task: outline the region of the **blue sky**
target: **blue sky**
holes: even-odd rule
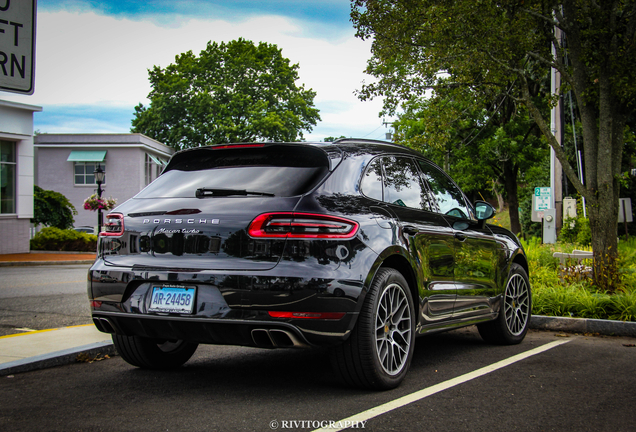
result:
[[[37,56],[35,93],[30,97],[0,92],[0,99],[42,106],[43,112],[35,114],[35,130],[51,133],[129,133],[135,105],[148,102],[146,97],[150,90],[146,71],[156,65],[164,67],[171,63],[176,55],[189,50],[199,53],[209,41],[227,41],[241,37],[256,42],[262,41],[278,45],[290,62],[299,64],[300,83],[317,92],[315,103],[323,119],[312,132],[305,133],[305,139],[321,141],[326,136],[347,136],[383,139],[387,131],[378,116],[382,101],[360,102],[354,94],[364,80],[371,80],[362,72],[370,55],[370,42],[356,39],[349,17],[350,0],[191,0],[187,1],[147,0],[110,1],[104,0],[38,0]]]

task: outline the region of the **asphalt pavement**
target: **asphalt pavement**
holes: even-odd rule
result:
[[[92,324],[43,330],[4,336],[0,337],[0,376],[40,369],[82,361],[91,361],[116,354],[110,335],[98,331]],[[537,316],[532,316],[530,328],[560,332],[636,337],[636,322],[626,322],[602,320]],[[94,261],[96,254],[64,252],[36,252],[25,254],[14,254],[0,255],[0,266],[13,266],[89,264]]]

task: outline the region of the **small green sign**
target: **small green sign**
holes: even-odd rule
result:
[[[551,208],[551,187],[536,187],[535,190],[534,210],[537,211],[546,210]]]

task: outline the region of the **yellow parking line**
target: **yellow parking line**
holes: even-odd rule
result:
[[[74,328],[80,327],[93,326],[93,324],[86,324],[82,325],[79,325],[66,327],[50,329],[38,330],[34,331],[30,331],[23,333],[14,334],[10,335],[0,336],[0,339],[11,338],[11,337],[22,336],[31,334],[47,332],[56,330]]]

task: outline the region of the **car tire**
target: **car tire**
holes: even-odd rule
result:
[[[498,317],[494,321],[478,324],[478,329],[481,336],[486,342],[495,344],[504,345],[518,344],[524,339],[528,330],[532,308],[532,299],[530,285],[528,276],[523,267],[513,262],[510,272],[508,280],[504,294],[502,298]]]
[[[112,336],[113,342],[119,354],[125,361],[134,366],[142,368],[159,370],[172,369],[179,367],[188,361],[197,349],[199,344],[182,341],[161,341],[153,339],[135,336],[127,336],[114,334]]]
[[[332,349],[331,356],[332,364],[336,372],[347,384],[358,387],[377,390],[385,390],[397,387],[404,379],[408,371],[413,354],[415,335],[415,315],[414,304],[408,284],[402,274],[391,268],[381,268],[377,273],[364,301],[357,323],[348,339],[342,344]]]

